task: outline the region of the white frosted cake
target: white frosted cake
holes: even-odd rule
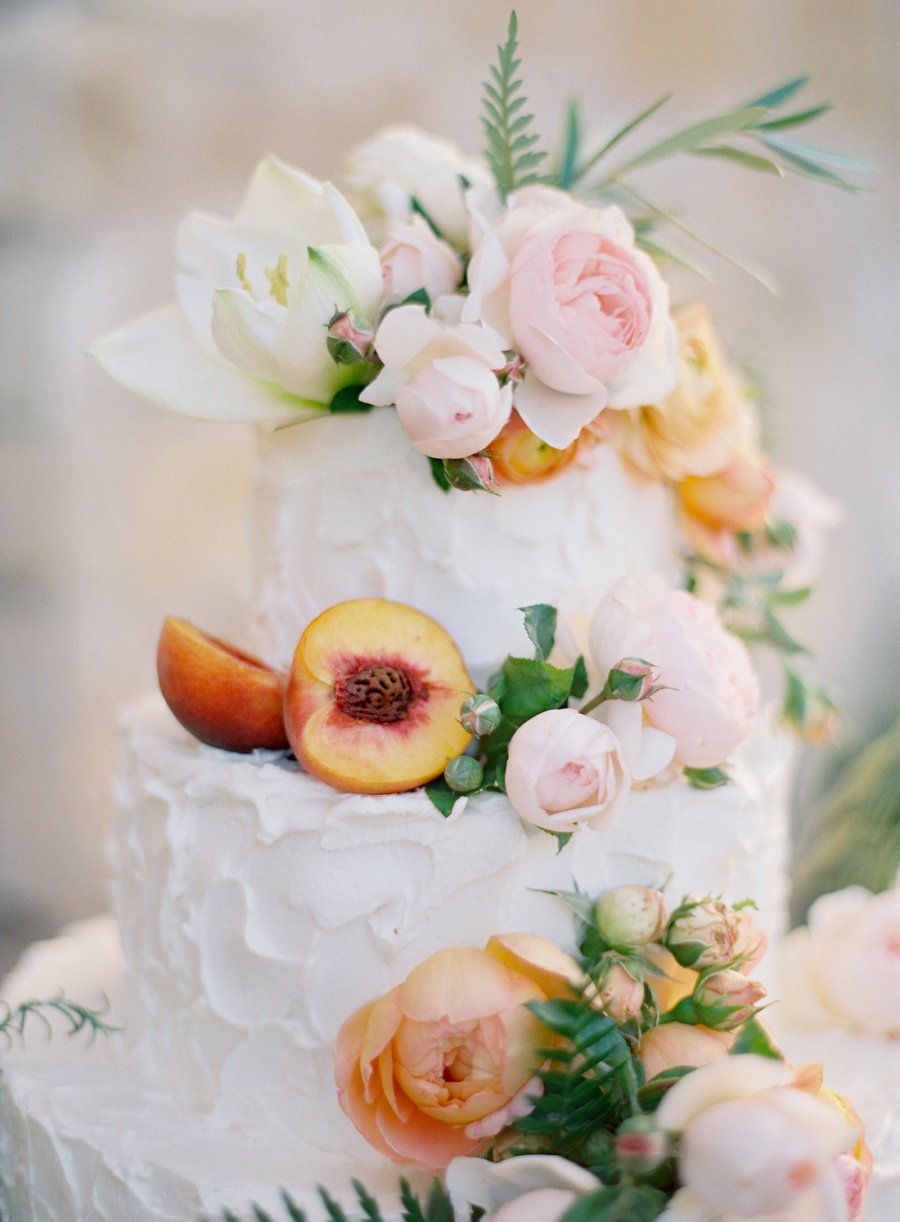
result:
[[[792,649],[779,609],[798,600],[804,524],[779,513],[779,477],[759,447],[754,409],[700,307],[672,312],[664,277],[621,208],[576,199],[577,148],[551,181],[535,175],[528,115],[515,118],[515,17],[486,97],[487,165],[407,128],[380,133],[351,159],[347,197],[270,157],[259,166],[234,223],[192,215],[179,232],[178,302],[99,341],[95,355],[124,385],[170,408],[205,418],[265,421],[251,522],[256,584],[248,653],[182,621],[166,620],[157,653],[161,691],[126,711],[110,848],[113,913],[29,953],[0,994],[10,1007],[63,989],[86,1006],[108,994],[116,1030],[87,1049],[59,1035],[46,1051],[29,1041],[4,1056],[0,1073],[0,1208],[11,1222],[183,1222],[280,1206],[279,1189],[318,1219],[322,1185],[354,1216],[379,1216],[350,1185],[356,1176],[394,1218],[401,1171],[418,1192],[439,1172],[458,1218],[561,1220],[583,1195],[606,1217],[857,1219],[868,1163],[856,1116],[809,1070],[787,1066],[756,1019],[766,985],[748,976],[785,927],[789,748],[784,721],[811,736],[832,711],[826,697],[792,671],[783,710],[765,695],[742,637]],[[745,135],[800,88],[800,80],[737,115],[735,131]],[[738,1103],[738,1141],[722,1140],[710,1100]],[[554,1207],[517,1213],[519,1193]]]

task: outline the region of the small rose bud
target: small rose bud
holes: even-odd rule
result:
[[[832,739],[840,726],[841,716],[839,707],[833,698],[823,689],[809,684],[792,670],[787,669],[783,718],[795,734],[803,741],[811,745],[822,746]]]
[[[758,982],[749,980],[738,971],[726,969],[708,976],[699,983],[693,997],[698,1016],[704,1025],[716,1030],[731,1030],[745,1023],[755,1012],[756,1003],[765,998],[767,990]]]
[[[480,787],[484,779],[482,765],[473,756],[461,755],[450,760],[444,771],[444,778],[451,789],[458,793],[471,793]]]
[[[647,1115],[638,1115],[629,1118],[620,1125],[614,1140],[614,1150],[619,1161],[628,1172],[639,1176],[652,1174],[669,1157],[670,1151],[669,1139],[666,1133],[657,1126],[654,1117]]]
[[[622,885],[604,892],[598,899],[595,906],[595,918],[600,933],[611,946],[620,949],[636,948],[656,940],[666,928],[667,918],[664,898],[661,892],[648,887],[636,885]]]
[[[496,488],[491,461],[483,455],[474,454],[466,458],[444,459],[444,471],[449,482],[453,487],[465,491],[484,491],[496,493]]]
[[[639,701],[647,698],[660,688],[654,686],[658,673],[651,663],[639,658],[629,657],[620,660],[609,672],[603,691],[604,698],[626,701]]]
[[[471,734],[477,737],[481,737],[491,734],[497,727],[501,721],[502,715],[499,705],[487,695],[480,692],[466,700],[461,707],[460,714],[460,721],[463,727]]]
[[[599,977],[596,1004],[617,1023],[621,1024],[639,1016],[644,999],[644,982],[619,960],[613,956],[607,956]]]
[[[329,353],[337,365],[359,365],[368,359],[374,338],[374,332],[351,313],[337,311],[329,321],[326,342]]]
[[[739,920],[736,912],[723,902],[711,898],[696,900],[688,898],[673,914],[663,941],[680,965],[698,970],[712,966],[724,966],[732,962],[736,953]]]

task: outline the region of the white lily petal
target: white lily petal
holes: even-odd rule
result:
[[[278,386],[248,376],[221,360],[211,357],[197,344],[183,311],[177,306],[169,306],[143,316],[96,342],[89,351],[113,378],[135,393],[171,410],[201,419],[225,421],[284,421],[301,419],[320,414],[318,406],[288,395]]]
[[[271,301],[257,302],[242,290],[218,290],[213,296],[213,312],[212,333],[219,350],[225,358],[240,369],[254,377],[261,378],[286,386],[286,373],[276,354],[281,339],[286,311]]]
[[[553,390],[540,381],[532,372],[526,372],[525,379],[515,388],[515,406],[526,425],[544,442],[557,449],[564,449],[576,439],[584,427],[599,414],[606,404],[606,393],[604,389],[588,395],[572,395]]]
[[[338,225],[340,234],[338,241],[342,244],[350,244],[371,247],[371,240],[362,222],[355,211],[338,189],[331,183],[327,181],[324,185],[325,196],[331,207]]]
[[[381,303],[384,285],[380,259],[374,247],[358,245],[326,245],[309,247],[306,275],[301,287],[304,298],[319,293],[322,301],[329,300],[330,304],[324,322],[328,321],[336,309],[352,309],[374,323]],[[289,293],[289,301],[296,295],[293,284]]]
[[[324,202],[323,184],[311,176],[290,166],[273,154],[268,154],[257,165],[235,218],[235,224],[253,227],[290,229],[297,218],[319,210],[319,205]]]
[[[375,339],[375,349],[383,364],[392,368],[402,368],[410,364],[425,345],[441,334],[441,327],[428,316],[422,305],[409,305],[390,310],[385,316],[378,329]]]

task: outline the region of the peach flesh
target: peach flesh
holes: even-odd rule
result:
[[[262,661],[182,620],[168,616],[161,631],[157,652],[157,670],[161,692],[174,716],[192,734],[207,745],[241,753],[258,749],[284,750],[289,746],[283,723],[283,678]]]
[[[285,722],[293,750],[308,772],[336,788],[358,793],[392,793],[414,788],[440,775],[449,760],[464,750],[470,738],[459,724],[459,707],[473,686],[456,647],[436,621],[409,607],[379,599],[362,599],[336,605],[312,622],[298,644],[285,697]]]

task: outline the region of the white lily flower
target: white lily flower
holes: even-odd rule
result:
[[[337,366],[325,345],[328,321],[340,309],[374,321],[380,306],[383,284],[379,257],[352,208],[332,185],[319,182],[269,155],[257,168],[233,223],[194,213],[181,224],[176,247],[180,271],[176,279],[178,304],[143,316],[97,342],[91,350],[109,374],[134,392],[178,412],[207,420],[296,420],[326,408],[337,391],[365,376],[361,367]]]

